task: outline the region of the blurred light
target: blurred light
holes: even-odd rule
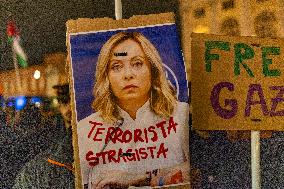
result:
[[[7,102],[7,106],[10,107],[14,106],[14,103],[12,101],[8,101],[10,102]]]
[[[34,73],[34,77],[35,79],[39,79],[41,75],[40,71],[38,70],[37,69]]]
[[[41,103],[40,102],[36,102],[35,105],[35,106],[39,108],[41,105]]]
[[[25,96],[18,96],[20,97],[16,97],[15,100],[15,109],[18,110],[22,110],[25,106],[27,104],[27,100]]]
[[[59,104],[57,99],[55,97],[52,102],[54,107],[57,107],[58,105]]]
[[[197,25],[193,31],[195,33],[209,33],[209,27],[202,25]]]
[[[13,107],[15,103],[15,98],[13,97],[11,97],[7,99],[7,107]]]
[[[31,102],[30,100],[31,104],[36,104],[38,102],[39,103],[43,102],[42,101],[40,97],[31,97]]]

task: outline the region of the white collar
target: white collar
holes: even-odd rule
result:
[[[136,118],[137,119],[133,120],[131,117],[127,112],[117,105],[119,112],[120,116],[125,119],[128,120],[132,120],[134,121],[142,117],[145,113],[151,111],[150,105],[150,101],[148,100],[147,100],[144,105],[143,105],[137,110],[136,114]]]

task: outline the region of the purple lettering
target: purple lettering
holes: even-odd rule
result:
[[[272,90],[279,90],[279,92],[276,97],[271,99],[272,103],[271,109],[270,116],[284,116],[284,110],[278,111],[276,111],[276,106],[277,108],[278,103],[283,102],[284,102],[284,97],[283,99],[284,91],[284,86],[273,86],[269,88]]]
[[[250,116],[251,106],[254,105],[260,104],[262,109],[263,115],[269,115],[269,111],[268,111],[266,103],[263,92],[262,88],[260,84],[251,84],[249,87],[248,93],[247,96],[245,111],[245,117],[246,117]],[[253,99],[252,99],[255,92],[257,92],[258,95],[260,100],[258,101],[253,101]]]
[[[220,105],[219,98],[220,93],[222,89],[222,88],[226,88],[230,91],[234,91],[234,86],[232,83],[228,82],[220,82],[213,87],[210,98],[212,107],[217,115],[225,119],[230,119],[236,115],[238,108],[237,100],[235,99],[225,99],[225,106],[231,106],[231,108],[230,110],[222,108]]]

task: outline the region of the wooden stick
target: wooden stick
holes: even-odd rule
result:
[[[260,189],[261,187],[261,178],[260,161],[260,131],[251,131],[251,165],[252,189]]]
[[[115,0],[115,14],[116,20],[122,19],[122,5],[121,0]]]

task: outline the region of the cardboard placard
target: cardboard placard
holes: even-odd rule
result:
[[[148,171],[173,167],[183,164],[185,168],[189,168],[188,159],[188,90],[185,69],[173,14],[168,13],[158,15],[136,16],[129,19],[114,20],[109,18],[72,20],[67,22],[67,35],[68,57],[70,72],[71,96],[73,116],[72,121],[74,137],[73,143],[75,155],[76,187],[80,188],[97,183],[100,179],[108,182],[108,176],[114,174],[144,174]],[[173,172],[172,184],[180,181],[185,177]],[[110,187],[116,183],[106,183]],[[168,169],[169,173],[177,169]]]
[[[284,41],[280,39],[249,37],[235,37],[211,35],[199,34],[192,34],[192,94],[193,116],[193,128],[199,130],[284,130],[284,51]]]

